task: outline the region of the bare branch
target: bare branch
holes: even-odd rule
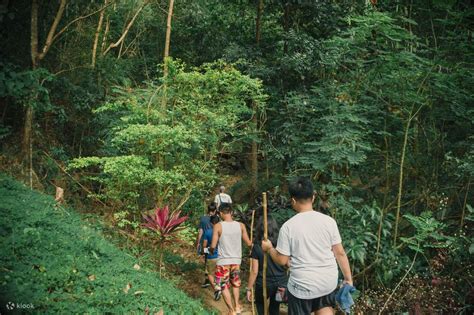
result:
[[[66,4],[66,0],[61,0],[60,5],[50,29],[48,33],[46,41],[41,53],[37,56],[38,60],[42,60],[44,58],[52,44],[55,38],[54,33],[55,35],[56,29],[63,15]]]
[[[147,0],[143,2],[143,3],[138,9],[130,21],[127,25],[124,31],[121,36],[115,43],[111,43],[108,47],[103,53],[103,55],[106,55],[110,50],[111,49],[116,47],[120,45],[127,35],[129,31],[136,19],[140,13],[149,2],[149,0]]]
[[[63,33],[73,24],[80,20],[87,18],[101,12],[114,3],[113,0],[112,2],[93,12],[89,14],[82,16],[79,17],[75,19],[70,22],[64,27],[56,34],[54,35],[53,40],[53,41],[55,40]]]

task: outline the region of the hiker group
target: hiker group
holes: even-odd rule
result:
[[[300,177],[290,183],[288,188],[292,207],[297,213],[279,228],[274,217],[261,215],[257,218],[253,240],[249,238],[245,225],[233,219],[232,200],[222,185],[214,200],[208,207],[208,215],[201,217],[196,245],[198,254],[204,256],[206,269],[206,278],[202,287],[212,287],[214,294],[214,300],[218,300],[222,297],[228,309],[228,314],[242,314],[242,307],[239,297],[241,284],[240,267],[242,260],[242,240],[250,249],[250,269],[246,294],[247,300],[255,303],[258,314],[264,314],[264,309],[270,314],[279,314],[281,302],[288,302],[288,315],[323,314],[333,314],[337,303],[345,312],[349,312],[353,303],[350,293],[354,290],[349,262],[344,250],[336,221],[332,217],[312,209],[315,198],[314,189],[310,179]],[[339,274],[338,265],[342,273],[342,284],[338,283]],[[265,254],[267,254],[266,264],[264,273]],[[264,288],[266,292],[266,302],[264,296]]]

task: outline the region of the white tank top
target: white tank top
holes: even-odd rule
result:
[[[241,242],[242,238],[241,233],[241,227],[239,222],[235,221],[229,222],[223,221],[219,223],[222,225],[222,233],[219,239],[218,248],[218,256],[217,265],[222,265],[241,264],[242,250],[242,246]]]

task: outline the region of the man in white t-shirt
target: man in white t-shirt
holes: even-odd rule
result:
[[[218,211],[220,206],[223,203],[227,203],[232,204],[232,200],[230,196],[229,195],[225,193],[225,187],[220,185],[219,192],[215,197],[214,201],[217,206]]]
[[[285,223],[280,230],[276,250],[269,241],[262,241],[262,249],[269,254],[273,261],[281,265],[288,264],[291,257],[290,275],[288,283],[288,315],[308,315],[314,312],[318,315],[327,314],[334,314],[334,308],[336,304],[335,293],[338,282],[338,264],[344,276],[344,282],[352,285],[352,276],[348,259],[341,243],[341,239],[336,222],[333,218],[313,210],[314,194],[313,186],[310,180],[306,178],[301,177],[290,183],[289,190],[292,207],[298,213]]]

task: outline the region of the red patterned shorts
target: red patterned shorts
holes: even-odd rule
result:
[[[240,265],[234,264],[230,265],[219,265],[216,267],[215,278],[216,285],[220,287],[222,290],[230,288],[230,286],[235,287],[241,287],[241,281],[239,276],[240,274]]]

